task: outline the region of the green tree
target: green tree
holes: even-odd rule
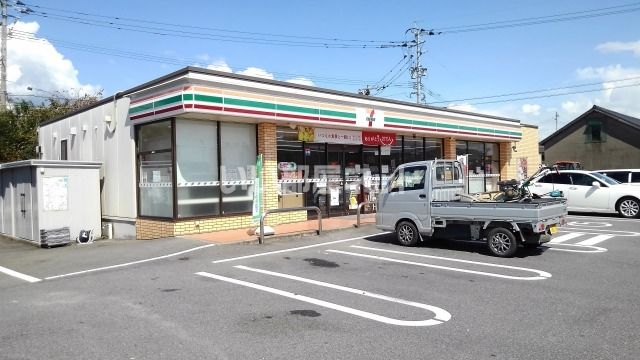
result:
[[[0,112],[0,163],[30,159],[36,158],[35,148],[38,143],[37,130],[39,125],[45,121],[59,117],[71,112],[84,108],[98,101],[102,94],[102,89],[93,94],[74,94],[68,91],[58,92],[63,96],[53,96],[49,98],[42,104],[36,104],[32,102],[23,100],[12,104],[11,108]]]

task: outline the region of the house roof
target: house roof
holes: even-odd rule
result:
[[[600,113],[634,128],[640,130],[640,119],[627,115],[619,113],[609,109],[608,109],[595,105],[593,107],[572,121],[565,125],[561,128],[548,136],[544,139],[540,141],[540,144],[544,146],[548,143],[553,141],[558,137],[563,135],[564,131],[580,121],[586,117],[594,113]]]
[[[521,123],[516,119],[484,114],[464,111],[414,103],[351,93],[347,92],[292,83],[283,81],[273,80],[238,74],[219,71],[189,66],[174,72],[124,91],[118,92],[97,102],[86,107],[43,122],[40,126],[52,123],[110,102],[128,95],[132,93],[142,91],[146,89],[178,77],[193,73],[206,74],[258,83],[269,84],[318,92],[351,97],[369,100],[375,100],[392,104],[397,104],[415,107],[442,111],[452,113],[477,116],[494,119],[507,121],[515,123]]]

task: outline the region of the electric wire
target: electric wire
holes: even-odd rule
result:
[[[483,29],[486,27],[491,26],[506,25],[510,23],[524,22],[528,22],[536,20],[547,20],[553,18],[565,17],[575,15],[601,12],[607,10],[618,9],[622,8],[639,6],[640,2],[636,2],[627,4],[594,9],[550,15],[507,20],[476,24],[445,27],[437,28],[440,31],[449,33],[456,31],[467,29]],[[602,15],[595,14],[600,16],[611,15],[607,13]],[[637,9],[631,9],[631,11],[637,11]]]
[[[460,99],[448,100],[444,100],[436,102],[432,102],[431,104],[449,103],[455,102],[459,102],[470,101],[502,97],[523,95],[528,94],[561,90],[583,87],[590,86],[599,85],[603,85],[609,83],[619,82],[640,79],[640,75],[635,77],[632,77],[620,79],[610,80],[602,82],[597,82],[581,84],[552,88],[525,91],[508,93],[504,94],[484,96],[468,98]]]
[[[101,47],[93,45],[77,43],[50,38],[45,39],[36,37],[33,33],[15,30],[8,36],[13,39],[31,41],[35,42],[48,41],[55,44],[60,47],[87,52],[113,56],[137,60],[161,63],[179,66],[186,66],[193,65],[199,61],[195,59],[179,59],[117,49]],[[365,80],[348,79],[318,75],[308,74],[298,74],[279,72],[271,72],[275,75],[285,77],[304,77],[319,83],[337,84],[346,85],[357,85],[362,84]]]

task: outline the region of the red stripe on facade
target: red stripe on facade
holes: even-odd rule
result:
[[[506,135],[488,134],[470,132],[462,131],[452,131],[441,129],[434,129],[420,128],[408,126],[399,125],[391,124],[384,124],[384,128],[385,127],[414,130],[424,130],[441,133],[461,134],[465,134],[479,136],[490,137],[510,139],[521,139],[518,137],[510,136]]]
[[[356,124],[356,121],[352,120],[344,120],[340,119],[328,118],[321,117],[317,120],[328,122],[332,122],[350,124]]]
[[[222,111],[223,109],[224,108],[220,106],[216,106],[197,104],[191,104],[191,107],[194,108],[207,110],[218,111]]]
[[[155,114],[160,114],[177,110],[183,109],[182,103],[181,105],[174,106],[167,108],[155,111]]]
[[[299,119],[308,120],[318,120],[318,116],[299,115],[284,113],[278,113],[277,112],[276,117],[282,117]]]
[[[149,112],[151,113],[141,114],[133,116],[130,117],[130,120],[135,120],[146,117],[151,116],[155,115],[154,114],[153,112]]]
[[[230,112],[243,113],[256,115],[271,116],[276,116],[276,114],[272,112],[261,111],[255,110],[242,109],[230,108],[225,107],[223,110],[225,112]]]

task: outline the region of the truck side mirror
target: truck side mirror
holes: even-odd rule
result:
[[[399,192],[399,188],[398,187],[394,187],[389,190],[390,193],[395,192]]]

